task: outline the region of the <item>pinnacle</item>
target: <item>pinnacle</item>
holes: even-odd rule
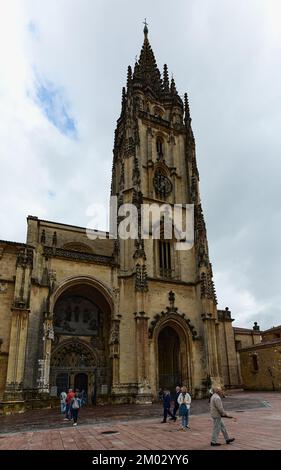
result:
[[[169,93],[170,86],[169,83],[169,77],[167,64],[164,64],[163,73],[163,85],[164,91],[165,93]]]
[[[185,122],[187,125],[190,119],[190,111],[188,97],[187,93],[185,93],[184,96],[184,104],[185,118]]]
[[[130,84],[132,79],[132,69],[130,65],[128,66],[127,75],[127,88]]]
[[[171,85],[170,90],[172,94],[177,94],[177,91],[174,79],[173,77],[171,80]]]
[[[126,98],[126,91],[124,86],[122,89],[122,112],[123,112],[125,108]]]

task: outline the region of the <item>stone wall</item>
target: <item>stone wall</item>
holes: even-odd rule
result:
[[[253,345],[257,344],[261,342],[261,332],[258,330],[244,328],[234,327],[233,329],[235,338],[236,348],[238,350],[242,348],[249,347]]]
[[[227,387],[236,387],[240,384],[238,363],[237,354],[235,346],[235,340],[234,333],[232,325],[233,320],[231,317],[231,313],[227,307],[225,310],[218,310],[218,315],[219,323],[218,327],[219,335],[220,361],[221,371],[223,379],[223,385]]]
[[[240,350],[241,373],[242,375],[243,385],[245,389],[254,390],[281,390],[281,340],[278,340],[270,342],[264,343]]]

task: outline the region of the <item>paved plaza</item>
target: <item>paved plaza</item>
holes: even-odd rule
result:
[[[219,440],[223,445],[216,448],[210,447],[210,439],[212,427],[212,422],[208,412],[208,400],[193,400],[190,419],[190,430],[181,431],[180,421],[161,423],[162,413],[161,404],[147,405],[126,405],[88,408],[82,409],[77,428],[73,427],[71,423],[64,421],[57,409],[47,410],[33,410],[21,415],[0,417],[0,450],[142,450],[243,450],[268,450],[281,449],[281,393],[275,392],[231,392],[223,401],[225,409],[238,419],[235,423],[232,419],[225,419],[225,423],[231,437],[235,437],[235,442],[229,445],[224,444],[222,435]]]

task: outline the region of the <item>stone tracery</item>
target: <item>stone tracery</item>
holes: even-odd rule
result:
[[[54,351],[51,358],[51,367],[73,368],[95,367],[97,362],[93,352],[82,343],[77,341],[68,341]]]

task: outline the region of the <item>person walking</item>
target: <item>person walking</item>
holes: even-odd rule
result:
[[[161,401],[162,403],[163,399],[164,392],[162,388],[161,387],[158,393],[158,395],[159,401]]]
[[[73,426],[77,426],[78,414],[81,407],[81,399],[77,390],[74,396],[71,400],[71,406],[73,421]]]
[[[170,410],[171,402],[170,390],[165,390],[163,396],[163,419],[161,423],[166,423],[167,419],[167,415],[169,415],[175,422],[176,418],[174,418]]]
[[[176,416],[177,410],[178,412],[179,406],[178,399],[181,392],[181,388],[180,386],[176,386],[175,392],[176,391],[174,403],[173,416],[174,417],[169,419],[171,419],[175,418],[175,421],[177,417]]]
[[[71,420],[72,418],[72,414],[71,401],[75,394],[74,393],[72,389],[69,389],[66,399],[66,404],[65,413],[66,417],[65,420]]]
[[[229,444],[235,440],[235,438],[230,438],[228,434],[225,426],[222,420],[222,417],[234,419],[236,422],[236,418],[226,413],[223,407],[221,398],[223,395],[223,390],[219,387],[213,387],[213,394],[210,401],[210,410],[211,416],[213,420],[213,430],[211,440],[211,446],[220,446],[221,444],[217,442],[218,436],[221,431],[223,435],[227,444]]]
[[[191,402],[191,397],[188,392],[187,394],[187,389],[184,385],[181,389],[181,393],[180,393],[178,398],[179,410],[179,414],[182,418],[182,430],[185,430],[190,429],[188,424],[189,420],[189,413]]]
[[[65,391],[63,391],[60,393],[60,397],[61,413],[63,414],[65,413],[66,405],[66,399],[67,395]]]
[[[81,405],[82,407],[87,405],[87,394],[85,390],[82,390],[81,395]]]

